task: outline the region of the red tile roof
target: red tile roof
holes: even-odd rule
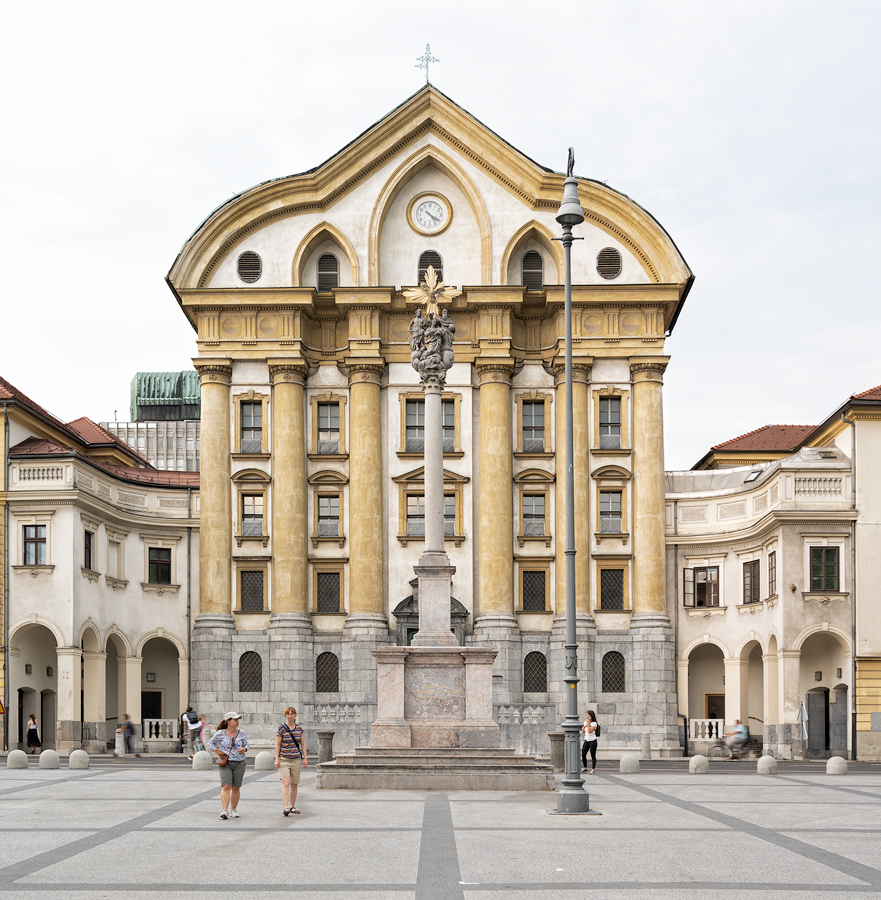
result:
[[[807,437],[817,428],[813,425],[776,425],[767,425],[712,447],[713,451],[750,452],[791,452],[797,449]]]
[[[852,395],[851,399],[868,400],[881,400],[881,385],[879,385],[861,393]]]
[[[31,455],[68,455],[73,452],[71,448],[60,445],[49,440],[31,437],[10,448],[9,453],[10,457],[15,457]]]
[[[10,383],[0,376],[0,399],[14,400],[29,408],[39,416],[51,422],[66,432],[70,433],[71,429],[57,417],[53,415],[33,401],[26,395]],[[72,433],[76,437],[76,431]]]
[[[74,431],[88,444],[113,444],[119,447],[127,454],[143,462],[146,467],[154,468],[150,462],[130,445],[85,416],[67,423],[68,427]]]

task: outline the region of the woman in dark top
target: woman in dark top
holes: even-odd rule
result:
[[[41,747],[41,742],[38,733],[38,728],[34,714],[30,714],[27,729],[27,737],[26,739],[28,748],[34,748],[30,751],[36,755],[37,749]]]

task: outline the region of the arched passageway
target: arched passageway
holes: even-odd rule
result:
[[[57,745],[58,709],[57,642],[51,631],[44,626],[38,624],[25,627],[10,638],[11,650],[9,662],[10,696],[17,699],[17,714],[7,716],[10,731],[9,746],[26,749],[26,732],[29,715],[34,714],[43,748],[55,749]]]

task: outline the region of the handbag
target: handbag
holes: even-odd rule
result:
[[[217,764],[220,767],[225,767],[228,762],[228,754],[217,751],[218,755],[218,759]],[[236,735],[233,739],[233,746],[234,744],[239,732],[237,731]]]

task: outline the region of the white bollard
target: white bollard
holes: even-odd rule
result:
[[[9,754],[7,758],[6,767],[9,769],[24,769],[28,768],[28,754],[19,749],[13,749]]]
[[[847,761],[842,757],[838,756],[834,756],[827,761],[826,768],[826,775],[847,775],[848,768]]]
[[[89,769],[90,763],[90,758],[87,752],[80,749],[78,749],[71,752],[69,759],[68,766],[69,769]]]
[[[709,774],[709,760],[704,755],[694,755],[689,762],[689,774]]]
[[[213,758],[211,753],[205,750],[200,750],[195,753],[192,762],[192,769],[199,771],[210,770],[213,766]]]
[[[778,770],[777,761],[774,757],[765,755],[761,757],[757,762],[757,774],[762,775],[776,775]]]
[[[42,751],[39,758],[39,769],[56,769],[60,768],[60,761],[58,753],[50,748]]]
[[[637,754],[630,753],[622,755],[619,765],[619,772],[622,774],[638,774],[640,771],[640,760]]]
[[[275,769],[274,760],[274,754],[268,751],[261,751],[257,753],[255,760],[255,771],[270,771]]]

